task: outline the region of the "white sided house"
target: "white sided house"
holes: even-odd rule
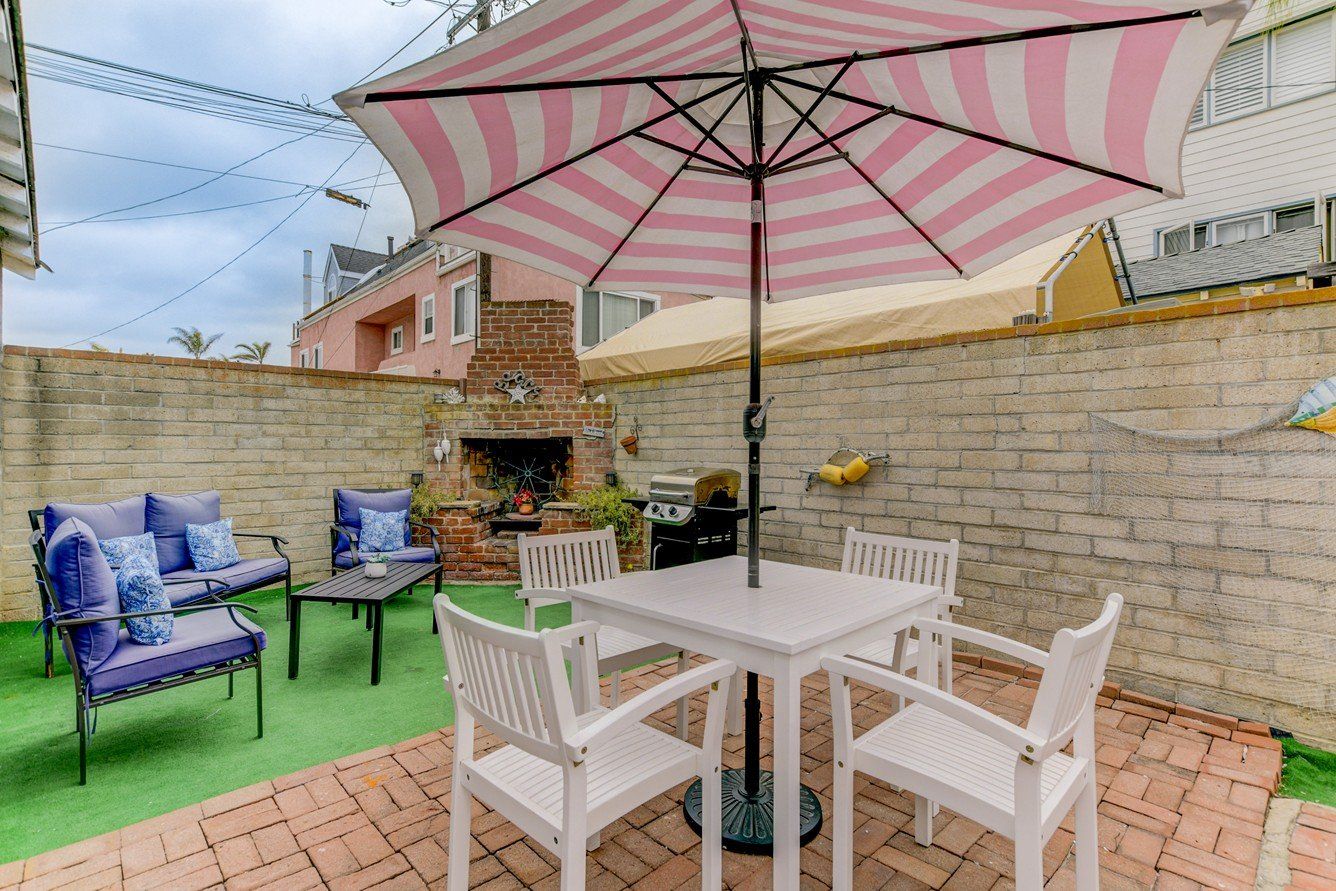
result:
[[[1333,224],[1336,218],[1336,40],[1332,0],[1291,0],[1285,3],[1258,1],[1218,62],[1194,114],[1183,151],[1184,198],[1162,202],[1116,219],[1139,299],[1189,291],[1217,297],[1265,283],[1265,290],[1300,288],[1311,267],[1333,259]]]

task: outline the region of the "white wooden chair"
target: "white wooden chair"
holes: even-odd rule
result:
[[[879,578],[940,586],[944,592],[937,602],[937,617],[941,622],[951,623],[951,609],[963,603],[955,594],[959,542],[955,539],[943,542],[862,532],[849,526],[846,531],[841,571]],[[892,640],[874,642],[850,654],[902,673],[917,660],[918,642],[910,638],[907,631],[899,634]],[[944,635],[940,651],[943,687],[948,693],[952,691],[953,644],[950,635]],[[897,711],[903,704],[899,696],[895,698]]]
[[[619,561],[614,530],[610,525],[603,529],[584,532],[528,536],[521,532],[518,537],[521,586],[515,595],[524,602],[524,627],[531,632],[536,629],[536,609],[568,600],[567,587],[602,581],[619,577]],[[620,702],[620,671],[675,656],[679,675],[689,666],[689,655],[679,648],[613,626],[603,625],[597,641],[598,676],[612,674],[610,704],[615,708]],[[678,702],[677,727],[679,737],[685,739],[688,722],[686,699]]]
[[[857,771],[915,793],[915,840],[926,847],[932,843],[932,803],[938,803],[1015,841],[1016,887],[1022,891],[1043,888],[1042,848],[1074,804],[1075,809],[1077,889],[1093,891],[1099,884],[1094,711],[1124,598],[1111,593],[1098,619],[1080,630],[1058,630],[1049,653],[987,632],[930,619],[915,622],[922,640],[947,633],[1044,669],[1027,725],[1018,727],[973,704],[933,687],[936,666],[930,645],[920,650],[917,680],[849,656],[824,658],[822,666],[829,672],[835,728],[835,763],[833,800],[834,888],[849,889],[852,885],[853,775]],[[854,739],[848,679],[858,680],[914,701],[911,705]],[[1073,756],[1061,751],[1073,741]]]
[[[433,600],[447,666],[446,689],[453,695],[456,715],[449,851],[448,890],[467,891],[472,797],[480,799],[561,859],[561,890],[584,889],[586,847],[603,827],[654,797],[698,775],[703,781],[702,888],[721,886],[721,839],[720,764],[725,698],[735,664],[720,660],[692,669],[634,697],[612,711],[598,706],[582,715],[575,713],[571,683],[583,683],[592,694],[597,681],[593,674],[568,681],[562,649],[568,645],[593,645],[600,629],[597,623],[585,622],[535,633],[498,625],[457,608],[442,593]],[[643,724],[642,720],[672,701],[710,687],[702,744],[700,748]],[[508,744],[483,756],[474,756],[475,720]]]

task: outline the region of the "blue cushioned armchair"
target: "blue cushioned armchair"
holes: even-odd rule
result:
[[[76,693],[76,725],[79,737],[79,785],[86,783],[90,715],[100,706],[215,677],[227,676],[229,699],[233,693],[233,674],[253,668],[256,673],[257,736],[263,737],[261,654],[266,645],[265,632],[239,614],[257,611],[248,605],[209,600],[133,613],[122,613],[115,578],[90,525],[74,517],[64,520],[45,543],[45,558],[37,564],[38,578],[53,600],[53,609],[42,624],[55,627],[72,670]],[[135,643],[121,624],[124,620],[164,614],[175,616],[172,637],[159,647]],[[225,585],[219,578],[201,577],[194,580],[209,589]]]
[[[333,491],[333,522],[330,529],[331,553],[331,576],[364,563],[367,555],[359,552],[358,545],[361,531],[360,508],[382,512],[409,511],[411,502],[411,489],[344,489],[340,488]],[[383,554],[392,561],[401,562],[441,563],[441,553],[439,538],[431,526],[409,518],[405,532],[406,548]],[[425,530],[431,542],[431,547],[411,546],[411,532],[414,528]]]
[[[152,533],[161,575],[172,606],[180,606],[223,599],[283,582],[286,596],[291,592],[291,566],[283,547],[288,540],[272,533],[233,531],[234,538],[268,540],[275,555],[246,558],[234,565],[205,574],[193,567],[185,539],[185,524],[208,524],[221,519],[221,496],[216,490],[179,495],[156,493],[133,496],[109,503],[50,503],[42,510],[29,510],[37,586],[44,618],[53,614],[55,601],[38,568],[45,563],[50,540],[63,521],[74,517],[86,524],[95,536],[104,539]],[[47,678],[53,676],[53,652],[52,625],[44,624],[45,668]]]

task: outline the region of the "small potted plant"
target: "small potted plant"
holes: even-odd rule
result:
[[[521,488],[515,495],[512,500],[518,512],[522,515],[529,515],[534,513],[536,505],[536,498],[533,492],[525,488]]]
[[[383,577],[387,574],[389,559],[385,554],[372,554],[366,558],[364,565],[364,572],[367,577],[374,578],[378,578]]]

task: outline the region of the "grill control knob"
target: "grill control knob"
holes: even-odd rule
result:
[[[668,515],[671,517],[676,517],[678,514],[678,508],[675,506],[670,506],[668,509]]]
[[[661,508],[659,504],[652,504],[650,507],[650,512],[656,515],[661,512]]]

